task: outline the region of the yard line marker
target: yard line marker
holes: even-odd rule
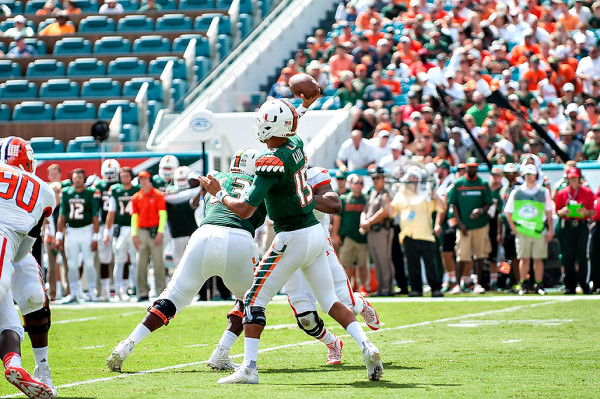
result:
[[[402,344],[413,343],[416,341],[411,340],[408,340],[404,341],[399,341],[392,343],[395,344]]]
[[[125,313],[118,315],[117,315],[95,316],[77,319],[72,319],[64,320],[52,321],[52,324],[65,324],[77,322],[82,322],[96,320],[109,317],[113,318],[121,316],[128,316],[132,315],[139,314],[139,312],[127,312],[129,313]]]
[[[502,341],[502,343],[515,343],[523,341],[520,339],[512,339],[514,340],[510,340]]]
[[[377,333],[423,326],[439,323],[446,323],[451,321],[460,320],[468,318],[486,316],[492,314],[509,312],[528,308],[532,308],[562,302],[560,301],[548,300],[550,301],[525,305],[520,305],[507,308],[486,311],[458,316],[426,321],[393,327],[381,328],[376,331],[366,331],[365,334]],[[109,381],[121,378],[127,378],[133,376],[149,374],[164,371],[205,364],[209,361],[204,359],[204,361],[194,362],[167,366],[160,368],[125,374],[119,374],[114,376],[74,382],[55,387],[61,389],[101,382]],[[257,353],[262,353],[299,346],[319,344],[321,341],[313,340],[261,349]],[[3,398],[17,397],[23,394],[12,394],[14,395],[3,396]],[[241,354],[233,355],[232,358],[236,358],[243,357],[243,353]],[[338,337],[350,337],[349,333]],[[579,298],[568,298],[569,302]]]
[[[188,345],[182,347],[187,348],[199,347],[208,346],[208,344],[196,344],[192,345]]]
[[[96,346],[90,346],[80,348],[85,350],[88,349],[102,348],[106,345],[94,345]]]

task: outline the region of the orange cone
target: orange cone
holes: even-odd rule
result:
[[[375,267],[371,267],[370,271],[369,284],[369,292],[373,293],[378,291],[378,281],[376,276]]]

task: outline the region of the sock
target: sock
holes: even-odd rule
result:
[[[243,340],[245,341],[244,354],[244,360],[243,364],[245,367],[256,368],[256,365],[260,340],[261,339],[255,338],[247,338],[247,337]]]
[[[498,277],[498,273],[490,273],[490,283],[493,284],[497,283]]]
[[[81,288],[80,287],[79,281],[75,282],[71,282],[70,285],[70,293],[71,297],[80,297],[80,293],[79,292]]]
[[[151,332],[144,324],[140,323],[136,327],[132,332],[128,338],[134,342],[134,345],[136,345],[149,335],[150,335]]]
[[[223,334],[219,343],[219,346],[224,349],[228,351],[229,351],[232,346],[235,342],[237,340],[238,336],[232,332],[228,330],[225,330]]]
[[[461,286],[465,287],[469,286],[468,285],[470,277],[468,276],[462,276],[461,279]]]
[[[104,278],[106,279],[101,279],[101,283],[102,293],[100,294],[108,296],[110,295],[110,279],[108,278]]]
[[[325,332],[318,340],[327,345],[329,345],[335,342],[337,338],[335,335],[325,328]]]
[[[47,359],[48,359],[48,347],[44,347],[40,348],[32,348],[34,354],[36,366],[39,368],[45,368],[49,367]]]
[[[358,343],[361,350],[363,349],[363,342],[367,340],[367,338],[359,323],[355,321],[351,323],[346,327],[347,332],[355,339],[355,341]]]
[[[365,301],[362,295],[358,293],[353,293],[354,300],[355,304],[351,309],[355,315],[361,314],[366,305],[365,306]]]
[[[456,283],[456,272],[452,271],[451,271],[449,272],[448,273],[448,280],[452,283]]]
[[[12,367],[21,367],[21,359],[20,355],[14,352],[9,352],[3,359],[3,363],[5,368]]]

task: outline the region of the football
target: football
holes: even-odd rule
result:
[[[308,99],[312,98],[320,93],[320,88],[318,84],[313,77],[307,74],[303,73],[299,73],[294,75],[290,78],[289,83],[290,88],[294,94],[298,97],[302,94]]]

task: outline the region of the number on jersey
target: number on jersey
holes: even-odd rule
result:
[[[252,182],[246,179],[239,177],[235,177],[232,183],[232,187],[230,195],[233,198],[240,198],[247,193],[251,186]],[[219,201],[213,196],[211,196],[209,204],[213,205]],[[227,178],[222,178],[219,181],[222,187],[225,182]]]
[[[9,200],[14,198],[17,206],[23,209],[27,212],[32,212],[38,199],[40,187],[39,183],[28,175],[15,173],[15,172],[3,166],[0,170],[0,198]]]
[[[82,203],[70,203],[70,209],[69,216],[70,220],[83,220],[84,218],[84,204]]]
[[[306,169],[307,168],[303,167],[294,174],[294,179],[296,187],[296,193],[300,201],[301,206],[304,207],[312,202],[314,197],[312,188],[307,182],[306,173]]]

